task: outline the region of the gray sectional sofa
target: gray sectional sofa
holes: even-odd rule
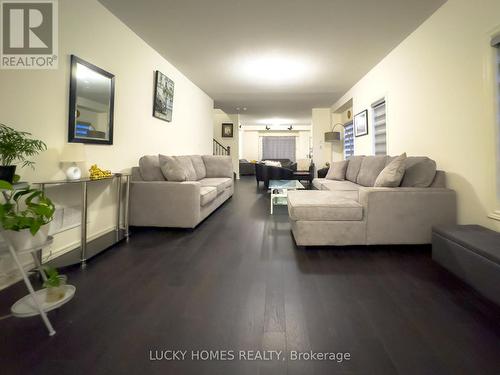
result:
[[[317,178],[312,181],[316,190],[308,191],[289,191],[288,196],[288,208],[293,234],[297,244],[303,246],[328,245],[418,244],[426,244],[431,242],[432,226],[456,224],[456,197],[454,191],[446,188],[444,171],[436,171],[436,162],[426,157],[410,157],[405,160],[405,172],[399,187],[373,187],[379,174],[394,158],[389,156],[353,156],[349,160],[344,180],[331,180],[324,178]]]
[[[232,158],[230,156],[194,155],[189,156],[163,157],[178,162],[184,171],[181,178],[176,178],[176,181],[167,180],[164,173],[168,173],[166,166],[167,161],[160,162],[162,155],[150,155],[142,157],[139,161],[139,167],[133,167],[132,172],[130,190],[130,225],[138,226],[193,228],[234,194]]]

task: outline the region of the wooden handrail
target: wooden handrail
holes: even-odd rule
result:
[[[230,155],[230,146],[225,146],[220,143],[215,139],[213,139],[213,155]]]

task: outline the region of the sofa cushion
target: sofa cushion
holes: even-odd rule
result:
[[[313,180],[313,185],[319,189],[317,190],[327,190],[334,191],[332,190],[349,191],[359,191],[359,185],[347,180],[342,181],[323,179],[317,178]]]
[[[348,159],[349,161],[346,173],[346,179],[352,182],[356,183],[358,174],[361,166],[362,161],[364,158],[364,156],[352,156]]]
[[[164,179],[167,179],[169,181],[178,182],[187,181],[187,174],[185,169],[182,164],[177,158],[170,156],[163,155],[159,154],[159,161],[162,174],[163,172]]]
[[[206,186],[215,187],[217,190],[217,194],[218,194],[222,193],[225,189],[231,187],[233,181],[231,178],[223,177],[221,178],[206,178],[199,180],[199,182],[202,187]]]
[[[381,171],[385,168],[387,156],[383,155],[379,155],[377,156],[367,156],[363,158],[358,175],[356,180],[357,184],[364,186],[370,187],[374,186],[374,184]]]
[[[405,164],[405,174],[401,183],[401,187],[429,187],[432,183],[435,177],[436,173],[436,165],[435,161],[427,157],[407,157]]]
[[[199,180],[206,177],[206,170],[205,165],[201,156],[199,155],[191,155],[190,158],[196,174],[196,179]]]
[[[175,159],[179,161],[182,166],[185,170],[188,182],[189,181],[196,181],[197,179],[197,175],[194,167],[192,161],[191,156],[185,155],[181,156],[174,156]]]
[[[345,180],[346,173],[349,161],[347,160],[342,160],[344,161],[333,162],[329,169],[325,178],[329,180]]]
[[[201,186],[200,189],[200,205],[203,206],[213,201],[217,196],[217,188],[212,186]]]
[[[144,181],[164,181],[165,178],[160,168],[159,158],[158,155],[144,155],[139,160],[139,169],[141,176]]]
[[[359,203],[353,200],[335,198],[335,192],[323,191],[290,191],[288,194],[288,205],[290,218],[293,220],[308,221],[359,221],[363,219],[363,208]]]
[[[230,156],[221,156],[203,155],[202,158],[204,162],[206,170],[206,177],[210,178],[215,177],[226,177],[233,178],[233,171],[232,160]]]
[[[375,182],[374,187],[397,187],[400,185],[405,172],[406,153],[405,153],[393,159],[380,173]]]

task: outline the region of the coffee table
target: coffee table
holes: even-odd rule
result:
[[[269,188],[271,195],[270,210],[270,214],[273,214],[273,207],[276,205],[287,205],[287,196],[288,190],[292,190],[305,189],[305,187],[297,180],[269,180]]]

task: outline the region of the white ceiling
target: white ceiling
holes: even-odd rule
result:
[[[237,0],[98,0],[143,39],[214,99],[216,107],[228,113],[237,113],[236,107],[247,107],[241,120],[248,124],[264,122],[268,119],[281,118],[290,123],[310,123],[311,108],[330,106],[389,52],[446,1],[444,0]],[[249,77],[247,69],[250,60],[269,56],[283,59],[285,63],[292,62],[291,71],[299,65],[300,74],[289,76],[283,83]]]

